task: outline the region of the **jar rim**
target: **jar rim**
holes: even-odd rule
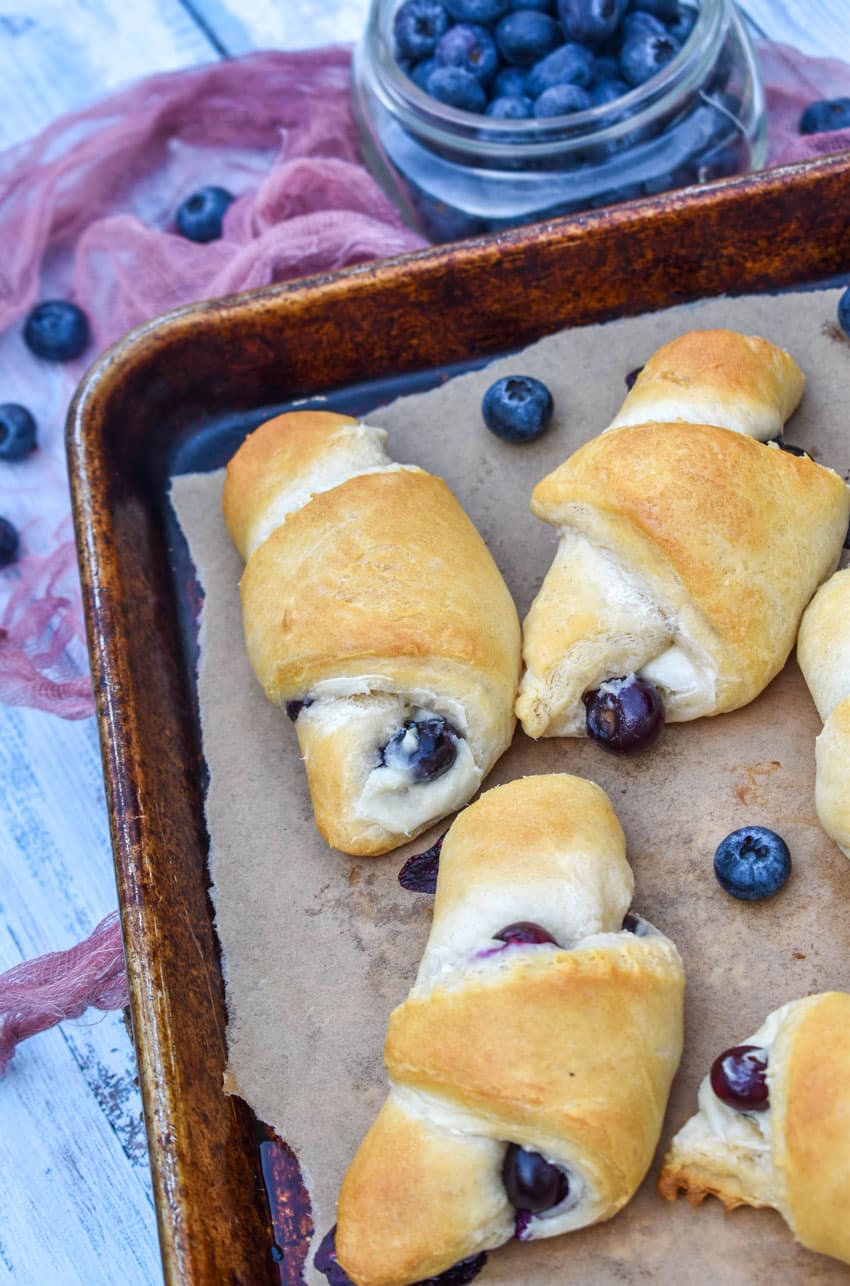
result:
[[[426,93],[403,71],[392,52],[392,21],[401,0],[374,0],[360,50],[371,64],[374,75],[373,88],[388,109],[406,128],[429,144],[492,159],[516,156],[518,145],[527,157],[545,157],[554,147],[560,152],[586,146],[591,136],[594,142],[613,141],[651,122],[669,109],[672,101],[699,87],[722,42],[722,36],[730,20],[729,0],[698,0],[697,22],[680,50],[655,76],[614,101],[564,116],[529,119],[505,119],[490,117],[445,105]]]

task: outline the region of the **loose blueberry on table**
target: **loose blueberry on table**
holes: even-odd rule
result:
[[[715,852],[714,869],[718,881],[726,892],[739,900],[756,901],[772,897],[786,882],[791,872],[791,859],[788,847],[784,840],[770,829],[757,826],[737,830],[724,838]]]
[[[211,185],[200,189],[184,200],[177,210],[176,219],[177,230],[183,237],[197,243],[207,243],[220,238],[222,234],[224,214],[234,199],[233,194],[219,186]]]
[[[36,305],[28,315],[24,328],[24,338],[27,345],[35,355],[47,361],[60,362],[70,361],[80,356],[88,345],[90,334],[88,319],[82,309],[70,301],[62,300],[49,300]]]
[[[6,519],[0,516],[0,569],[4,568],[15,562],[18,556],[19,548],[19,537],[16,528]]]
[[[460,734],[448,721],[440,716],[423,720],[411,720],[402,725],[380,752],[380,764],[401,772],[408,772],[415,782],[433,781],[449,770],[455,762]]]
[[[836,99],[815,101],[807,106],[801,115],[799,131],[804,135],[850,128],[850,97],[841,97]]]
[[[0,404],[0,460],[14,463],[23,459],[35,448],[37,434],[36,423],[28,409],[21,405],[13,403]]]
[[[516,375],[501,378],[488,388],[482,400],[482,414],[486,427],[502,440],[513,443],[523,443],[538,438],[550,424],[554,406],[552,394],[543,382],[530,376]]]
[[[604,749],[616,754],[629,754],[646,748],[657,738],[664,723],[664,711],[662,699],[657,689],[649,682],[634,675],[609,680],[598,689],[592,690],[584,695],[587,735]]]
[[[710,1084],[715,1095],[725,1104],[742,1112],[766,1111],[769,1107],[769,1092],[766,1078],[768,1062],[767,1051],[758,1046],[742,1045],[727,1050],[716,1058],[710,1070]]]

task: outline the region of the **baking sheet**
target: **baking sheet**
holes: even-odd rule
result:
[[[484,788],[526,773],[565,771],[593,778],[608,791],[625,829],[637,884],[635,906],[677,942],[687,971],[685,1055],[674,1087],[657,1159],[634,1201],[611,1222],[557,1239],[506,1247],[492,1253],[480,1281],[525,1286],[581,1282],[847,1282],[848,1268],[798,1248],[775,1212],[740,1210],[727,1217],[714,1200],[694,1212],[683,1199],[670,1206],[653,1192],[661,1150],[695,1107],[696,1088],[714,1055],[757,1029],[769,1009],[812,991],[850,988],[850,864],[819,829],[814,809],[814,741],[821,723],[793,660],[763,695],[742,712],[667,728],[656,747],[633,760],[616,760],[583,740],[528,741],[520,731]],[[211,777],[207,802],[216,923],[223,949],[229,1018],[227,1090],[240,1094],[297,1152],[310,1191],[317,1242],[335,1221],[335,1201],[342,1173],[386,1094],[381,1053],[387,1016],[410,988],[428,931],[431,899],[402,890],[396,876],[407,854],[427,847],[447,823],[382,859],[353,859],[329,850],[316,831],[293,727],[264,697],[245,659],[237,584],[242,568],[220,516],[221,472],[175,478],[171,494],[204,590],[199,688],[204,750]],[[390,430],[389,453],[442,475],[477,523],[524,615],[551,561],[557,534],[531,516],[527,500],[537,480],[608,423],[625,395],[624,376],[662,344],[687,329],[726,326],[765,336],[789,349],[809,377],[805,399],[785,435],[847,478],[850,473],[850,346],[834,326],[837,291],[702,303],[560,334],[425,394],[405,398],[367,417]],[[752,823],[772,826],[789,842],[795,869],[778,898],[761,906],[737,903],[720,890],[711,871],[714,848],[727,832]],[[544,378],[556,398],[555,424],[541,441],[519,447],[498,442],[481,424],[481,394],[493,379],[513,372]],[[309,1266],[306,1280],[324,1285],[325,1279]]]

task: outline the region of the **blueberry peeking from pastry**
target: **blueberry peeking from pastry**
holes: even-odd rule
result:
[[[525,1241],[553,1236],[610,1218],[633,1196],[651,1162],[682,1041],[683,970],[675,947],[663,934],[629,909],[634,885],[621,829],[605,792],[590,782],[563,774],[523,778],[489,791],[456,818],[443,843],[432,927],[415,984],[406,1000],[389,1018],[385,1057],[391,1091],[342,1181],[335,1244],[339,1265],[357,1286],[401,1286],[436,1279],[449,1268],[515,1238]],[[611,1057],[625,1043],[630,1059]]]
[[[332,846],[357,855],[384,854],[466,803],[511,741],[520,657],[519,625],[512,599],[481,538],[444,482],[420,469],[393,462],[384,451],[384,431],[329,412],[305,411],[275,417],[250,435],[228,465],[223,498],[225,517],[233,540],[247,561],[240,587],[248,657],[268,698],[285,709],[295,726],[319,830]]]
[[[838,563],[850,511],[850,491],[837,474],[811,460],[762,443],[778,434],[800,400],[804,379],[790,355],[764,340],[721,330],[688,333],[659,350],[643,367],[613,423],[539,483],[532,494],[532,512],[559,530],[556,555],[523,625],[524,669],[515,712],[531,737],[590,736],[607,749],[627,752],[650,744],[663,722],[681,722],[733,710],[753,700],[786,663],[805,604]]]
[[[657,1184],[661,1195],[673,1201],[681,1190],[695,1206],[710,1194],[718,1197],[729,1210],[742,1205],[776,1208],[799,1241],[808,1248],[850,1263],[850,1222],[847,1217],[847,1181],[850,1170],[850,1124],[847,1111],[847,1087],[850,1083],[850,994],[830,991],[787,1003],[769,1015],[759,1031],[720,1055],[699,1088],[698,1110],[674,1137]]]

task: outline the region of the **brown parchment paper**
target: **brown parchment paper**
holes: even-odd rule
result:
[[[491,1252],[481,1282],[537,1286],[563,1283],[848,1282],[850,1269],[797,1247],[778,1213],[742,1209],[729,1216],[711,1199],[699,1210],[662,1201],[653,1190],[662,1150],[695,1106],[696,1089],[715,1054],[756,1030],[769,1010],[812,991],[850,988],[850,864],[819,829],[815,813],[813,744],[820,722],[794,660],[754,704],[730,715],[667,727],[656,748],[632,760],[616,760],[585,741],[515,739],[484,788],[524,774],[563,770],[592,778],[608,791],[624,826],[638,886],[634,905],[677,942],[687,970],[686,1042],[656,1161],[636,1198],[614,1221],[562,1237]],[[335,1221],[335,1199],[343,1172],[385,1096],[382,1050],[387,1016],[411,986],[429,927],[431,898],[403,891],[396,876],[408,853],[426,848],[448,823],[385,858],[357,860],[329,850],[316,831],[293,727],[264,697],[245,659],[237,584],[243,568],[220,517],[221,472],[176,478],[171,493],[204,589],[199,680],[204,749],[211,776],[207,804],[217,925],[223,948],[229,1012],[227,1090],[238,1093],[296,1149],[311,1193],[317,1242]],[[850,346],[834,329],[837,291],[707,302],[548,337],[516,356],[371,413],[368,421],[390,429],[389,453],[443,475],[478,525],[524,615],[552,558],[557,534],[529,514],[532,485],[609,422],[625,394],[624,375],[685,329],[727,326],[764,336],[788,348],[809,377],[804,402],[785,435],[848,478],[850,467]],[[794,859],[791,881],[776,899],[760,905],[739,904],[720,890],[711,871],[715,846],[733,828],[754,824],[770,825],[787,839]],[[539,442],[519,447],[498,442],[481,424],[480,397],[493,378],[519,372],[540,376],[551,386],[557,410],[553,428]],[[307,1281],[325,1283],[310,1265]]]

